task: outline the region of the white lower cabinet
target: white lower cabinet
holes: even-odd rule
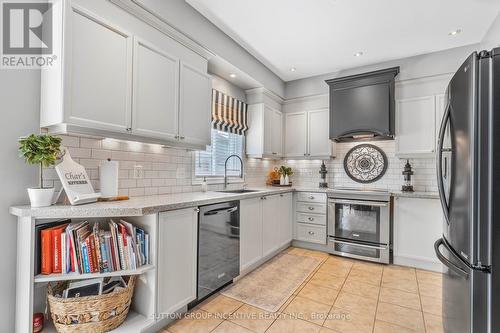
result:
[[[172,313],[178,310],[192,301],[196,299],[197,291],[197,255],[198,209],[190,208],[186,209],[166,212],[159,214],[159,229],[158,274],[158,313],[165,314]]]
[[[240,270],[242,271],[259,261],[262,257],[262,202],[261,198],[253,198],[240,201]]]
[[[272,195],[258,198],[248,199],[240,201],[240,270],[243,271],[249,268],[264,258],[276,252],[292,240],[292,193]]]
[[[441,265],[434,252],[434,242],[442,236],[443,216],[442,210],[439,199],[428,199],[399,197],[395,199],[394,232],[394,263],[396,264],[439,271],[441,270]]]
[[[295,224],[295,235],[294,239],[300,241],[325,245],[327,236],[326,234],[327,218],[327,197],[325,193],[303,192],[297,192],[296,194],[294,226]]]

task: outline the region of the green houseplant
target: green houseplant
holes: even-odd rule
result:
[[[291,167],[283,166],[281,166],[278,171],[279,172],[281,176],[280,181],[280,185],[289,185],[289,176],[290,178],[293,174],[293,171]]]
[[[32,134],[19,140],[19,148],[20,156],[25,159],[25,163],[32,165],[39,165],[39,188],[29,188],[28,191],[32,207],[38,207],[49,206],[54,202],[55,192],[54,188],[45,188],[43,182],[43,167],[49,167],[55,164],[61,152],[61,139],[47,134],[38,135]]]

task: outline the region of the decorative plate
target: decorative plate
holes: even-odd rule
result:
[[[371,183],[380,179],[386,172],[388,164],[386,155],[379,147],[369,144],[362,144],[352,148],[346,155],[344,159],[344,168],[348,176],[353,180],[360,183]]]

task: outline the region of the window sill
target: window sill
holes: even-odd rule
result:
[[[224,177],[206,177],[207,183],[209,185],[217,185],[224,184]],[[228,177],[228,184],[244,184],[245,180],[239,177]],[[196,177],[198,178],[193,178],[192,183],[192,185],[201,185],[203,181],[203,177]]]

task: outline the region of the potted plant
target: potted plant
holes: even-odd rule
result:
[[[62,139],[45,134],[39,135],[32,134],[27,137],[19,139],[19,150],[20,154],[25,160],[27,164],[40,166],[39,181],[39,188],[29,188],[28,192],[32,208],[33,207],[42,207],[52,205],[57,199],[55,195],[55,190],[53,187],[47,188],[44,187],[43,176],[43,167],[48,167],[55,164],[61,152],[61,140]]]
[[[289,185],[289,176],[290,178],[293,174],[293,171],[291,167],[281,166],[279,170],[279,172],[281,175],[280,181],[280,185]]]

